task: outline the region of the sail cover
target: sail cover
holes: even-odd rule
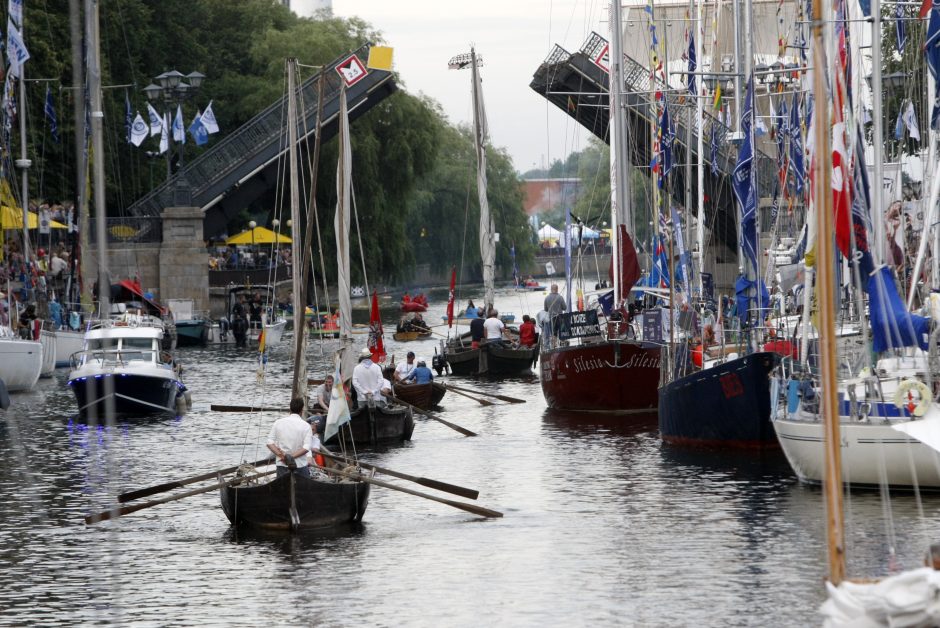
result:
[[[630,291],[640,278],[641,274],[636,251],[625,225],[618,225],[620,250],[618,256],[620,267],[620,294],[617,303],[627,300]],[[614,261],[612,257],[609,269],[609,276],[612,283],[614,279]]]
[[[926,351],[928,347],[929,323],[928,318],[909,313],[901,300],[889,269],[883,265],[868,278],[868,290],[870,301],[870,318],[873,339],[872,347],[875,352],[881,352],[889,349],[911,346],[917,346]]]
[[[350,281],[350,263],[349,242],[351,195],[351,152],[345,88],[340,93],[339,134],[339,156],[337,168],[337,203],[334,224],[338,269],[339,328],[341,337],[349,339],[352,335]]]

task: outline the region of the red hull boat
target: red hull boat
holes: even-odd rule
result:
[[[427,305],[419,302],[412,301],[408,302],[401,302],[401,312],[423,312],[427,311],[428,307]]]
[[[548,406],[553,409],[634,414],[655,412],[658,405],[658,391],[660,380],[660,345],[628,340],[612,340],[552,349],[542,349],[540,357],[541,387]]]

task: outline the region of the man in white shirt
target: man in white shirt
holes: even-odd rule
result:
[[[290,403],[290,414],[276,421],[272,426],[267,439],[267,447],[277,457],[276,468],[278,477],[294,471],[309,478],[309,471],[306,462],[306,456],[312,449],[310,425],[299,415],[303,412],[304,404],[303,398],[293,398]]]
[[[384,378],[381,367],[371,360],[371,353],[367,347],[360,352],[360,363],[353,369],[352,383],[357,395],[359,405],[365,405],[370,396],[377,401],[383,401],[381,391],[383,386]]]
[[[409,378],[416,367],[414,362],[415,358],[414,352],[408,351],[406,358],[406,362],[397,365],[394,374],[394,378],[395,382],[399,382]]]
[[[492,309],[489,316],[484,323],[485,338],[488,343],[495,343],[502,344],[505,327],[501,320],[499,319],[497,310]]]

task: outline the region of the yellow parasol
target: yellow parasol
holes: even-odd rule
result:
[[[226,240],[226,245],[240,245],[261,244],[284,243],[292,243],[291,238],[261,226],[259,226],[235,235]]]
[[[0,215],[0,228],[5,230],[18,229],[22,229],[23,225],[22,211],[18,209],[3,205]],[[39,219],[35,212],[29,212],[28,217],[28,229],[34,229],[38,228]],[[54,229],[67,229],[67,226],[54,220],[50,220],[50,226]]]

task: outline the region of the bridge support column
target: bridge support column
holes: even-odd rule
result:
[[[203,227],[204,215],[199,207],[171,207],[165,209],[161,214],[163,229],[163,241],[160,248],[159,264],[160,270],[160,300],[165,303],[169,299],[193,299],[195,311],[209,311],[208,260],[203,237]]]

